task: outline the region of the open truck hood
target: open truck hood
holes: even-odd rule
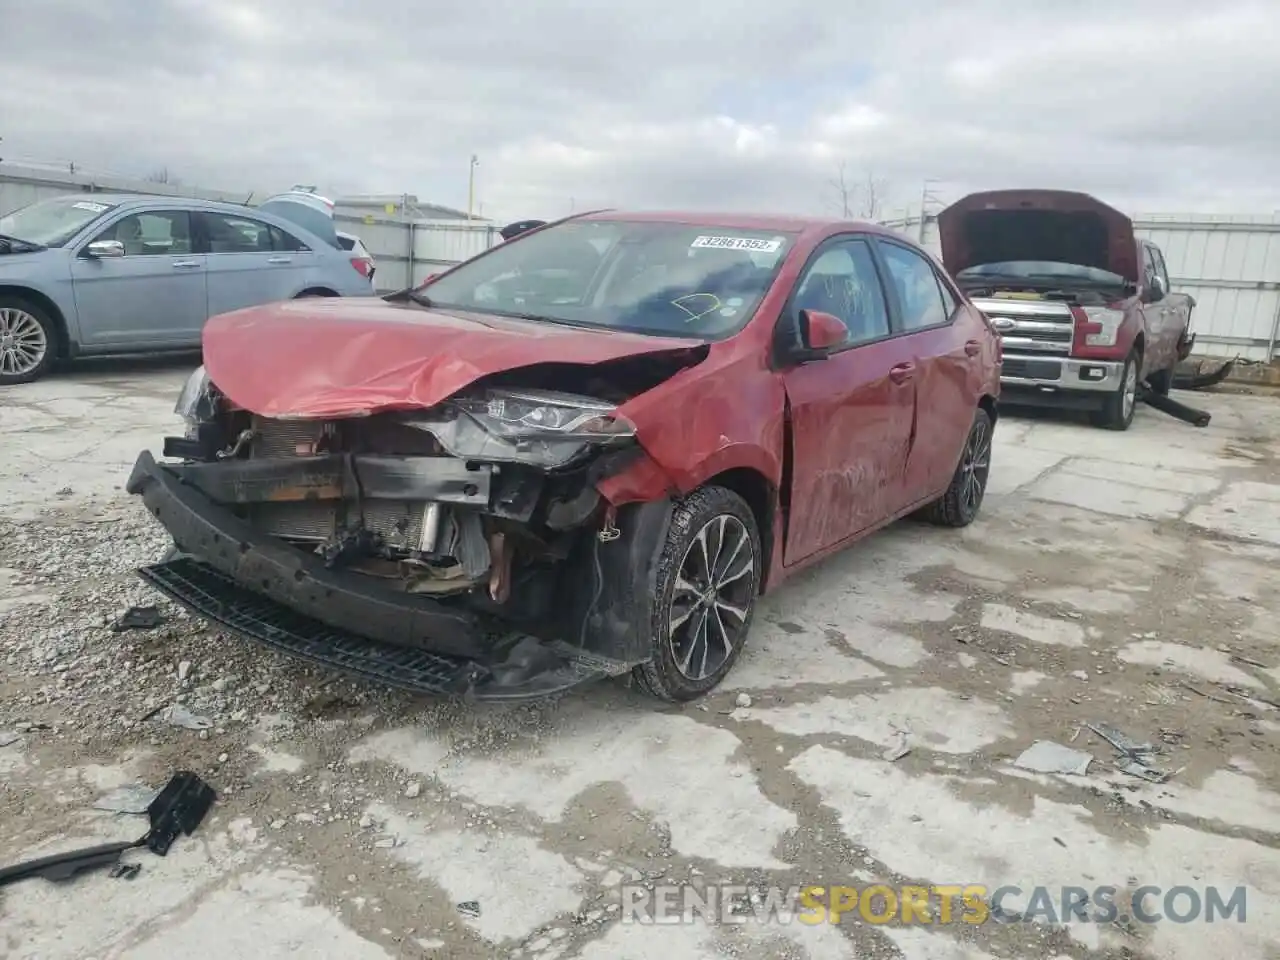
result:
[[[953,275],[973,266],[1006,261],[1051,261],[1093,267],[1111,272],[1136,285],[1139,279],[1136,239],[1130,217],[1084,193],[1050,190],[1009,190],[970,194],[937,215],[943,263]]]
[[[363,416],[389,410],[432,408],[484,376],[543,363],[591,365],[629,357],[706,347],[701,341],[593,329],[467,313],[448,313],[364,298],[296,300],[250,308],[214,317],[205,326],[203,337],[204,363],[211,382],[236,405],[265,417],[306,419]]]

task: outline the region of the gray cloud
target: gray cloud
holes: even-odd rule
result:
[[[268,189],[312,181],[333,192],[407,192],[456,206],[465,203],[468,156],[479,154],[478,195],[487,215],[547,216],[598,205],[830,212],[836,164],[889,181],[889,209],[916,204],[925,177],[949,200],[975,188],[1038,185],[1082,188],[1130,210],[1280,209],[1280,127],[1273,122],[1280,84],[1280,6],[1266,0],[1075,2],[873,4],[650,1],[642,6],[610,6],[578,0],[450,5],[417,12],[402,5],[341,0],[263,3],[168,0],[96,5],[68,0],[0,0],[0,133],[4,156],[73,159],[84,167],[140,174],[164,166],[189,182],[227,189]]]

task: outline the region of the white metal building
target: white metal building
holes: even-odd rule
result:
[[[1137,234],[1156,243],[1164,254],[1173,288],[1196,298],[1191,327],[1197,336],[1196,353],[1228,357],[1234,356],[1266,362],[1280,356],[1280,215],[1139,214],[1133,218]],[[922,226],[919,217],[889,221],[885,225],[912,238],[936,254],[940,253],[936,218],[930,215]]]

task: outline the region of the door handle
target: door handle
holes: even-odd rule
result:
[[[978,340],[968,340],[964,346],[964,351],[967,356],[972,357],[977,356],[981,350],[981,346]]]
[[[171,265],[175,268],[196,268],[201,265],[199,261],[174,261]]]
[[[288,257],[271,257],[266,261],[271,264],[286,264],[292,262],[292,258]]]
[[[902,384],[909,380],[913,377],[915,370],[915,363],[901,363],[889,369],[889,378],[892,383],[897,384]]]

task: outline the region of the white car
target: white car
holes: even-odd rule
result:
[[[367,270],[365,274],[372,285],[376,267],[374,259],[359,237],[345,232],[337,231],[336,236],[342,249],[351,253],[353,261],[362,260],[367,263]]]

